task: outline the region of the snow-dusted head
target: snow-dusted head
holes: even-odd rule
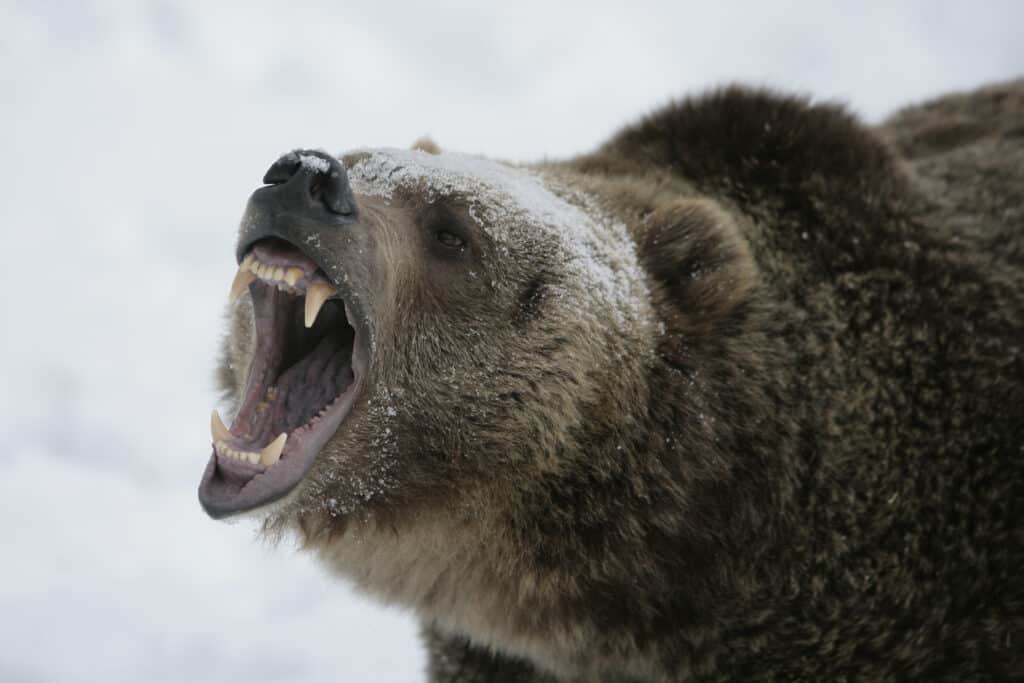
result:
[[[321,153],[291,153],[276,163],[251,199],[241,227],[237,255],[241,268],[232,291],[232,322],[221,373],[234,415],[230,428],[214,416],[214,451],[199,491],[205,508],[216,517],[264,509],[271,524],[294,521],[306,530],[324,529],[357,515],[399,514],[409,508],[443,504],[558,467],[560,458],[577,457],[582,422],[595,405],[635,395],[628,368],[642,363],[653,323],[646,283],[625,225],[603,214],[594,202],[552,177],[472,156],[386,149],[354,151],[340,161]]]

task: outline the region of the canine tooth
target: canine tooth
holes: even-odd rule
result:
[[[284,278],[289,285],[293,287],[297,284],[298,280],[302,278],[304,274],[303,269],[298,267],[291,267],[284,273]]]
[[[305,304],[305,326],[308,328],[312,327],[317,317],[319,311],[326,300],[336,293],[336,289],[328,283],[322,282],[314,282],[307,290]]]
[[[260,462],[265,466],[270,466],[274,464],[279,460],[287,439],[287,433],[281,433],[277,438],[263,449],[259,455]]]
[[[211,433],[215,441],[222,441],[226,442],[234,437],[224,424],[216,409],[211,412]]]
[[[247,270],[243,267],[240,267],[232,283],[229,298],[229,303],[234,303],[239,297],[257,277],[251,271]]]

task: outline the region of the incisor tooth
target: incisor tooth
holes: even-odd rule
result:
[[[226,428],[216,409],[211,412],[211,433],[215,441],[227,441],[234,438],[230,431]]]
[[[336,289],[328,283],[318,281],[309,286],[306,293],[305,306],[305,327],[309,328],[313,326],[319,312],[325,301],[335,294]]]
[[[248,462],[252,464],[257,464],[259,461],[262,454],[254,452],[250,452],[246,454]]]
[[[294,287],[299,279],[304,275],[303,269],[298,267],[290,267],[286,272],[284,277],[286,281],[290,286]]]
[[[232,284],[229,296],[229,302],[234,303],[238,298],[257,277],[243,266],[237,272]]]
[[[261,464],[265,466],[270,466],[274,464],[279,460],[284,448],[287,438],[287,433],[281,433],[278,437],[261,451],[259,459]]]
[[[277,267],[274,271],[274,279],[279,281],[284,280],[285,271],[283,267]]]

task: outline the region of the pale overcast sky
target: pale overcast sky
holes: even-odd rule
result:
[[[339,151],[365,145],[405,146],[427,133],[446,148],[519,160],[571,154],[592,148],[618,127],[668,99],[728,81],[752,82],[844,101],[870,122],[915,99],[1024,74],[1024,4],[1016,2],[628,2],[599,8],[577,3],[527,2],[488,4],[248,2],[62,2],[55,0],[0,1],[0,212],[5,256],[0,275],[0,438],[0,516],[8,527],[0,562],[0,681],[420,681],[423,663],[411,619],[361,600],[287,546],[273,549],[254,540],[251,526],[214,523],[201,513],[194,490],[209,452],[208,417],[215,400],[210,378],[233,261],[234,229],[248,196],[278,153],[303,145]]]

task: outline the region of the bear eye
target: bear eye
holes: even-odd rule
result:
[[[454,249],[461,250],[465,248],[466,242],[461,236],[451,231],[443,229],[435,230],[435,239],[442,245],[450,249]]]

